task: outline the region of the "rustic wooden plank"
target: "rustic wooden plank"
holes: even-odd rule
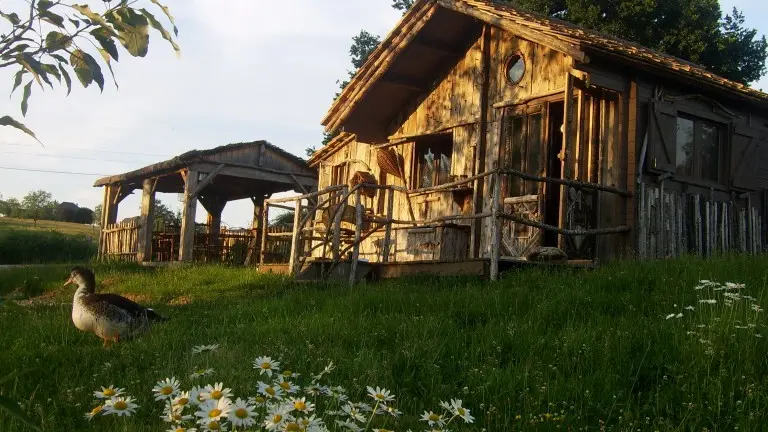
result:
[[[291,249],[289,261],[290,275],[298,275],[300,269],[298,268],[299,258],[302,253],[302,248],[300,247],[300,243],[302,236],[302,230],[303,226],[301,225],[302,217],[302,200],[297,198],[295,202],[293,227],[291,241]]]
[[[570,130],[573,119],[573,112],[574,80],[571,74],[567,71],[566,77],[564,108],[564,131],[563,135],[561,178],[565,180],[569,179],[569,167],[570,159],[568,156],[572,145],[570,137]],[[567,192],[567,187],[562,184],[560,194],[559,213],[560,227],[565,227],[566,216]],[[561,250],[565,250],[565,237],[562,235],[558,235],[558,246]]]
[[[383,262],[389,262],[391,244],[392,242],[392,224],[391,222],[386,225],[385,234],[383,245],[383,254],[382,258]],[[393,219],[394,203],[395,190],[388,190],[388,197],[386,215],[388,219]]]
[[[493,186],[491,223],[490,236],[490,255],[491,259],[490,268],[490,277],[491,281],[497,280],[499,275],[499,267],[501,231],[500,221],[499,217],[501,196],[501,176],[497,173],[492,176]]]
[[[143,186],[141,208],[141,220],[139,225],[139,229],[137,241],[137,261],[140,262],[152,261],[152,239],[154,224],[154,218],[155,196],[154,189],[155,183],[153,179],[144,179]]]
[[[639,223],[637,224],[638,230],[638,241],[637,241],[639,257],[642,259],[648,259],[647,240],[647,222],[646,211],[647,193],[645,184],[641,183],[640,185],[638,209],[639,207]]]
[[[182,215],[182,222],[180,240],[179,261],[183,261],[190,262],[194,259],[193,255],[195,232],[195,218],[197,207],[197,197],[192,193],[195,189],[198,183],[198,173],[192,170],[188,170],[186,175],[184,201]]]
[[[350,264],[349,284],[354,285],[356,281],[356,274],[360,251],[360,247],[363,219],[363,207],[361,203],[361,192],[359,188],[355,192],[355,213],[356,217],[355,238],[352,249],[352,258]]]

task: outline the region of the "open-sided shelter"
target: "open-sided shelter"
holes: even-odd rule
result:
[[[317,172],[309,168],[304,160],[265,141],[225,145],[207,150],[194,150],[165,161],[129,172],[99,179],[95,182],[94,187],[104,187],[101,221],[102,231],[99,248],[99,257],[114,257],[141,262],[155,259],[189,261],[194,259],[193,253],[196,247],[196,236],[206,240],[197,244],[209,248],[212,244],[219,249],[227,242],[226,235],[220,233],[222,212],[227,202],[250,198],[254,205],[254,230],[244,236],[251,248],[262,243],[256,239],[263,229],[261,213],[264,199],[276,193],[291,191],[306,193],[316,190]],[[171,252],[162,256],[152,253],[155,192],[183,194],[183,208],[180,232],[176,238],[170,237]],[[118,204],[136,189],[142,190],[141,216],[136,220],[121,224],[116,223]],[[195,216],[198,200],[208,213],[208,227],[205,236],[195,231]],[[241,232],[233,236],[244,237]]]

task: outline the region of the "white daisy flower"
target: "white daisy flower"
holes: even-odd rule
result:
[[[174,407],[172,411],[166,408],[162,417],[161,415],[162,420],[168,423],[180,423],[193,420],[193,416],[189,414],[183,414],[183,407]]]
[[[762,312],[762,308],[758,305],[756,304],[752,304],[751,307],[752,310],[756,312]]]
[[[675,314],[673,313],[669,314],[668,314],[665,319],[668,320],[675,317]]]
[[[191,399],[190,392],[188,391],[183,391],[185,392],[180,392],[177,397],[172,400],[172,402],[173,406],[184,407],[190,404],[191,403]]]
[[[166,432],[197,432],[197,429],[195,428],[187,428],[179,426],[177,427],[173,427],[167,430]]]
[[[207,400],[198,407],[198,411],[194,415],[200,419],[199,423],[204,426],[209,422],[214,421],[218,422],[221,418],[226,418],[231,409],[230,400],[223,398],[217,400],[215,399]]]
[[[295,385],[286,379],[283,375],[280,375],[275,383],[276,384],[280,387],[288,394],[296,393],[299,389],[299,387]]]
[[[698,301],[700,302],[698,303],[707,304],[716,304],[717,302],[717,300],[713,299],[703,299]]]
[[[288,370],[284,370],[280,375],[286,379],[297,379],[301,374],[293,372],[294,371]]]
[[[93,391],[94,396],[98,399],[109,399],[116,396],[120,396],[124,394],[125,390],[122,388],[115,388],[112,384],[108,387],[101,387],[101,391]]]
[[[745,286],[746,285],[742,283],[738,283],[726,282],[725,285],[726,288],[730,290],[741,289],[743,289]]]
[[[444,420],[441,414],[437,414],[432,411],[425,411],[421,416],[420,420],[427,422],[429,426],[437,425],[441,428],[444,424]]]
[[[293,418],[289,413],[290,408],[283,405],[274,405],[269,408],[267,416],[263,424],[267,430],[272,431],[282,428],[283,424],[293,420]]]
[[[439,406],[444,409],[448,411],[452,411],[452,406],[449,402],[441,401],[440,400]]]
[[[312,402],[307,402],[305,397],[300,398],[294,398],[290,400],[294,410],[298,411],[302,413],[308,413],[313,411],[315,406]]]
[[[362,414],[360,409],[351,403],[348,403],[341,408],[344,414],[354,421],[363,422],[366,420],[366,417]]]
[[[104,411],[105,406],[103,405],[99,405],[95,407],[94,407],[90,412],[86,413],[84,417],[90,421],[91,420],[96,416],[103,413]]]
[[[335,420],[336,424],[346,430],[352,431],[355,432],[362,432],[364,429],[353,422],[347,421]]]
[[[317,381],[321,379],[324,375],[328,374],[335,369],[335,366],[332,361],[318,374],[313,376],[314,381]]]
[[[205,352],[215,351],[219,348],[220,344],[213,344],[209,345],[200,345],[193,347],[192,352],[193,354],[197,354]]]
[[[256,423],[254,408],[256,408],[240,398],[238,398],[231,407],[231,410],[228,417],[233,426],[238,427],[249,427]]]
[[[200,395],[204,400],[217,400],[229,398],[233,395],[230,388],[223,388],[223,383],[220,382],[215,384],[214,386],[209,385],[205,387],[203,391]]]
[[[383,388],[376,387],[375,389],[370,386],[367,386],[368,395],[378,402],[388,402],[394,400],[394,395],[391,395],[389,391]]]
[[[314,414],[309,417],[304,417],[300,418],[296,421],[302,428],[302,430],[311,430],[323,427],[323,423],[321,419],[318,419]]]
[[[208,368],[206,369],[199,369],[194,372],[190,375],[190,379],[195,379],[211,375],[214,373],[214,369]]]
[[[403,413],[391,405],[387,405],[383,407],[384,412],[394,417],[398,417]]]
[[[469,409],[462,407],[462,400],[458,399],[452,399],[451,402],[452,410],[453,414],[460,417],[467,423],[472,423],[474,419],[470,414]]]
[[[259,370],[260,374],[266,374],[271,377],[273,372],[277,370],[280,364],[279,362],[274,360],[267,356],[263,356],[255,359],[253,363],[253,367],[258,370]]]
[[[138,407],[138,405],[132,402],[134,401],[133,397],[124,397],[118,396],[107,400],[104,406],[104,415],[131,416]]]
[[[258,382],[258,392],[269,398],[281,399],[283,395],[283,391],[281,387],[268,384],[262,382]]]
[[[206,420],[204,419],[200,421],[201,428],[202,426],[202,431],[207,432],[226,432],[227,428],[226,424],[222,423],[221,421],[213,420]]]
[[[685,309],[688,310],[693,311],[696,309],[692,306],[686,306]]]
[[[179,391],[179,382],[174,376],[158,382],[156,386],[152,389],[155,394],[155,400],[157,401],[171,399],[177,395]]]

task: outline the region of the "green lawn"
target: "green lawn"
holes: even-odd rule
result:
[[[98,239],[99,233],[99,227],[86,224],[81,224],[66,222],[39,220],[35,223],[32,219],[23,219],[4,217],[0,219],[0,231],[5,230],[22,230],[45,231],[53,231],[65,234],[81,234],[94,239]]]
[[[32,264],[53,263],[88,260],[96,255],[98,247],[99,228],[90,225],[40,220],[35,226],[33,220],[8,218],[0,218],[0,265]]]
[[[171,319],[141,338],[105,350],[95,336],[77,331],[70,320],[72,289],[59,288],[68,275],[68,266],[0,271],[0,296],[20,288],[39,296],[27,303],[6,302],[0,312],[0,377],[17,368],[34,367],[30,373],[0,385],[1,395],[21,401],[23,409],[46,431],[164,431],[170,427],[160,419],[163,405],[153,399],[152,388],[159,379],[176,376],[186,390],[196,384],[224,383],[238,397],[257,396],[258,381],[269,381],[250,366],[257,356],[269,356],[299,374],[299,385],[332,361],[337,367],[327,377],[331,384],[343,386],[352,401],[374,401],[365,394],[366,385],[386,387],[395,395],[394,406],[404,413],[397,418],[377,415],[370,428],[423,431],[428,425],[417,418],[426,410],[438,411],[440,401],[459,398],[475,419],[471,429],[455,419],[449,426],[451,430],[601,430],[630,431],[681,430],[759,430],[768,418],[768,331],[765,313],[753,311],[752,304],[768,304],[768,258],[727,257],[706,261],[694,259],[614,264],[595,271],[529,269],[511,272],[496,284],[469,279],[427,277],[358,285],[297,284],[244,269],[213,267],[156,270],[114,265],[97,267],[97,280],[105,291],[134,295]],[[98,416],[89,422],[82,417],[94,406],[92,392],[110,384],[127,389],[140,406],[132,417]],[[700,279],[747,284],[743,289],[715,291],[712,287],[694,290]],[[327,414],[326,398],[309,397],[334,431],[336,417]],[[0,413],[0,430],[26,430],[6,414]],[[202,344],[221,344],[216,352],[192,355],[192,347]],[[193,381],[188,375],[200,368],[214,368],[214,375]],[[726,295],[741,297],[728,304]],[[698,302],[714,298],[716,305]]]

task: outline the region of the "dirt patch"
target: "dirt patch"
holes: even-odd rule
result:
[[[172,306],[183,305],[187,305],[191,303],[191,299],[187,296],[182,296],[171,299],[167,304]]]
[[[26,307],[39,306],[49,306],[62,304],[60,292],[56,291],[48,291],[39,296],[33,297],[23,300],[17,300],[15,301],[18,305]]]
[[[149,296],[142,294],[124,293],[126,294],[118,294],[134,302],[139,304],[148,303],[150,299]]]
[[[110,277],[112,278],[107,278],[103,279],[100,283],[101,287],[105,288],[114,285],[117,281],[118,283],[118,279],[114,277]]]

